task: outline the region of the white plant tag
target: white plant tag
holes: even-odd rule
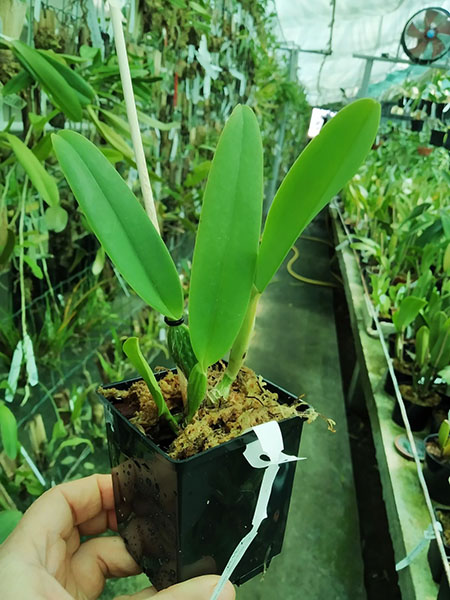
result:
[[[256,426],[252,428],[258,439],[248,444],[244,452],[244,456],[251,466],[255,468],[264,468],[265,470],[252,522],[252,527],[248,534],[241,540],[231,556],[215,588],[210,600],[217,600],[224,586],[257,534],[261,524],[267,516],[267,509],[272,489],[280,464],[305,459],[283,454],[284,445],[281,430],[277,422],[271,422]]]
[[[8,376],[8,387],[5,393],[5,402],[12,402],[14,398],[17,388],[21,367],[23,360],[23,345],[22,340],[19,340],[15,349],[13,355]]]

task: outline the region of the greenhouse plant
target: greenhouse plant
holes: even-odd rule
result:
[[[107,418],[119,530],[133,555],[158,589],[199,574],[221,572],[244,533],[253,513],[262,473],[250,468],[242,456],[242,449],[255,434],[242,432],[265,421],[280,420],[287,453],[297,454],[302,418],[311,414],[304,402],[262,380],[243,365],[251,337],[259,299],[299,234],[356,171],[371,147],[378,128],[380,109],[376,101],[361,99],[344,108],[303,151],[286,176],[274,198],[260,239],[263,190],[262,147],[256,116],[248,106],[236,106],[219,139],[206,186],[194,253],[188,308],[189,328],[183,322],[183,295],[177,270],[162,240],[141,205],[118,174],[93,144],[75,132],[65,131],[53,136],[53,146],[63,171],[91,227],[122,276],[145,302],[163,314],[168,325],[168,347],[178,371],[155,375],[142,354],[136,337],[127,339],[122,348],[143,379],[113,384],[101,391],[107,402]],[[263,569],[281,549],[294,469],[291,463],[280,469],[276,496],[270,500],[269,515],[255,544],[233,574],[232,581],[243,582]],[[221,360],[229,352],[227,365]]]

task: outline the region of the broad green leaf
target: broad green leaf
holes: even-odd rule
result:
[[[408,296],[402,300],[397,311],[393,315],[392,319],[395,327],[398,332],[404,331],[406,327],[412,323],[426,303],[424,299],[413,296]]]
[[[29,266],[31,270],[33,275],[38,279],[43,279],[43,274],[41,269],[34,259],[27,255],[24,255],[23,259],[25,263]]]
[[[123,343],[123,350],[126,355],[137,371],[144,380],[148,387],[154,401],[158,409],[158,416],[163,416],[168,420],[174,423],[177,428],[177,425],[167,406],[158,383],[154,375],[152,370],[145,359],[140,349],[138,337],[130,337]]]
[[[64,230],[67,224],[68,220],[68,214],[66,210],[60,206],[53,206],[46,209],[44,217],[48,229],[56,232],[60,232]]]
[[[34,131],[39,134],[42,132],[46,124],[57,115],[60,113],[60,109],[55,109],[48,114],[43,116],[33,113],[29,113],[28,115]]]
[[[248,106],[237,106],[228,120],[219,139],[207,181],[193,257],[189,304],[189,324],[193,349],[203,370],[221,358],[230,348],[242,324],[249,300],[254,278],[261,222],[263,190],[263,163],[261,138],[256,117]]]
[[[124,158],[123,154],[114,148],[102,147],[100,149],[103,155],[107,158],[110,163],[115,164],[115,163],[123,160]]]
[[[18,137],[10,134],[5,135],[18,161],[22,166],[27,174],[31,182],[38,192],[49,206],[58,206],[59,202],[59,195],[56,180],[50,175],[46,171],[34,154]]]
[[[20,511],[16,510],[4,510],[0,512],[0,543],[1,545],[15,528],[19,522],[23,515]]]
[[[92,87],[75,71],[69,67],[59,58],[57,54],[50,50],[37,50],[37,52],[47,60],[60,74],[75,92],[77,95],[81,105],[85,106],[93,101],[95,97],[95,93]]]
[[[380,106],[376,101],[369,99],[362,99],[354,102],[343,109],[324,126],[319,135],[309,143],[291,168],[278,189],[267,217],[260,247],[255,284],[259,292],[263,291],[279,267],[297,238],[311,221],[355,173],[365,158],[370,149],[378,129],[380,114]]]
[[[87,111],[92,121],[101,135],[111,146],[117,150],[131,163],[135,166],[135,159],[133,151],[131,148],[115,130],[105,123],[100,120],[91,106],[87,106]]]
[[[12,78],[5,84],[1,90],[1,94],[5,97],[11,94],[17,94],[24,89],[28,87],[33,83],[33,79],[30,75],[26,70],[21,70],[17,75]]]
[[[430,332],[429,328],[424,324],[417,332],[416,337],[416,362],[420,367],[424,367],[429,348],[429,340]]]
[[[119,133],[119,134],[128,138],[131,138],[130,130],[128,122],[121,117],[110,111],[103,109],[99,106],[99,110],[105,118],[107,123],[113,127],[115,131]]]
[[[54,149],[68,182],[85,215],[89,226],[95,234],[120,273],[128,283],[145,302],[171,319],[179,319],[183,312],[183,293],[176,268],[167,249],[141,205],[130,189],[111,164],[95,146],[81,135],[70,131],[65,131],[53,136]]]
[[[15,53],[19,60],[24,66],[44,89],[53,103],[63,111],[69,119],[79,122],[82,118],[82,107],[76,92],[53,65],[36,50],[17,40],[11,42],[14,48]]]
[[[8,457],[12,460],[16,459],[18,448],[17,422],[14,415],[4,402],[0,402],[0,431],[3,448]]]

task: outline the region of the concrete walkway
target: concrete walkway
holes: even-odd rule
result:
[[[263,580],[258,576],[238,589],[237,600],[323,600],[365,600],[358,520],[349,443],[341,381],[333,305],[333,292],[331,288],[309,285],[296,280],[287,273],[286,261],[262,297],[253,341],[247,364],[267,378],[296,394],[305,393],[307,401],[323,414],[337,421],[337,434],[330,433],[322,419],[304,427],[299,454],[309,459],[298,464],[286,535],[282,554],[274,559]],[[329,249],[325,244],[301,239],[296,243],[301,255],[293,266],[294,270],[310,278],[330,281]],[[320,217],[307,229],[306,235],[328,239],[324,218]]]

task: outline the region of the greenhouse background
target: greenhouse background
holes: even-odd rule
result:
[[[120,9],[140,136],[130,120],[130,95],[123,89],[124,73],[117,56],[118,33],[109,3],[102,0],[0,0],[0,572],[5,541],[34,501],[56,485],[111,470],[110,461],[136,458],[108,447],[106,432],[114,429],[98,393],[99,386],[136,378],[136,362],[124,353],[123,344],[130,335],[139,339],[141,352],[155,373],[177,365],[181,383],[184,379],[168,341],[167,317],[144,301],[98,235],[75,190],[81,171],[71,180],[70,161],[61,160],[56,139],[71,141],[61,130],[72,130],[90,140],[147,209],[144,179],[149,176],[161,237],[176,265],[186,314],[191,283],[194,246],[206,187],[217,172],[215,153],[225,123],[231,123],[236,105],[250,106],[261,131],[263,155],[262,222],[277,209],[278,188],[301,152],[319,157],[310,181],[326,179],[328,170],[353,150],[343,138],[320,144],[339,110],[364,97],[380,102],[381,122],[360,167],[297,237],[255,309],[256,321],[245,365],[315,409],[315,423],[304,422],[295,476],[281,555],[274,537],[265,559],[235,588],[238,600],[322,598],[362,600],[444,600],[450,597],[450,263],[449,153],[450,149],[450,1],[430,5],[414,0],[315,0],[123,0],[111,3]],[[146,574],[108,580],[99,598],[112,599],[150,586]],[[252,480],[242,493],[223,499],[218,482],[214,500],[239,511],[252,490]],[[243,531],[230,519],[230,539],[242,539],[253,521],[250,513]],[[292,200],[300,204],[309,191],[291,186]],[[143,172],[135,135],[140,139],[147,166]],[[242,159],[250,171],[258,161],[252,155]],[[256,556],[257,537],[244,556]],[[202,408],[215,400],[205,392]],[[0,580],[0,597],[9,597]],[[204,573],[222,573],[218,566]],[[278,477],[270,497],[276,497]]]

